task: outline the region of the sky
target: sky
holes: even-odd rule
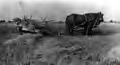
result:
[[[46,19],[51,20],[51,19],[54,20],[65,20],[66,16],[72,13],[76,13],[81,14],[92,12],[99,12],[101,11],[104,15],[105,22],[106,21],[112,20],[119,21],[120,21],[120,17],[119,19],[120,13],[120,9],[119,4],[120,6],[120,1],[118,0],[0,0],[0,19],[11,19],[15,17],[23,17],[25,15],[29,17],[32,15],[32,17],[37,19],[41,19],[41,17],[44,18],[46,17]]]

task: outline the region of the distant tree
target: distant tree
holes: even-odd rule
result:
[[[110,20],[111,23],[114,23],[113,20]]]

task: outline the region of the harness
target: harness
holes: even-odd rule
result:
[[[84,13],[83,17],[84,15],[85,21],[78,25],[74,25],[73,29],[80,27],[78,26],[83,26],[88,20],[87,21],[87,17]]]

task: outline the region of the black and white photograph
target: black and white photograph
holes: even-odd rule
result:
[[[0,0],[0,65],[120,65],[120,0]]]

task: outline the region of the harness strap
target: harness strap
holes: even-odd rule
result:
[[[74,29],[85,24],[88,20],[87,21],[87,17],[84,13],[83,17],[84,15],[85,21],[78,25],[73,27]]]
[[[80,24],[80,25],[84,25],[88,20],[87,21],[87,17],[84,13],[83,17],[84,15],[85,21]]]

